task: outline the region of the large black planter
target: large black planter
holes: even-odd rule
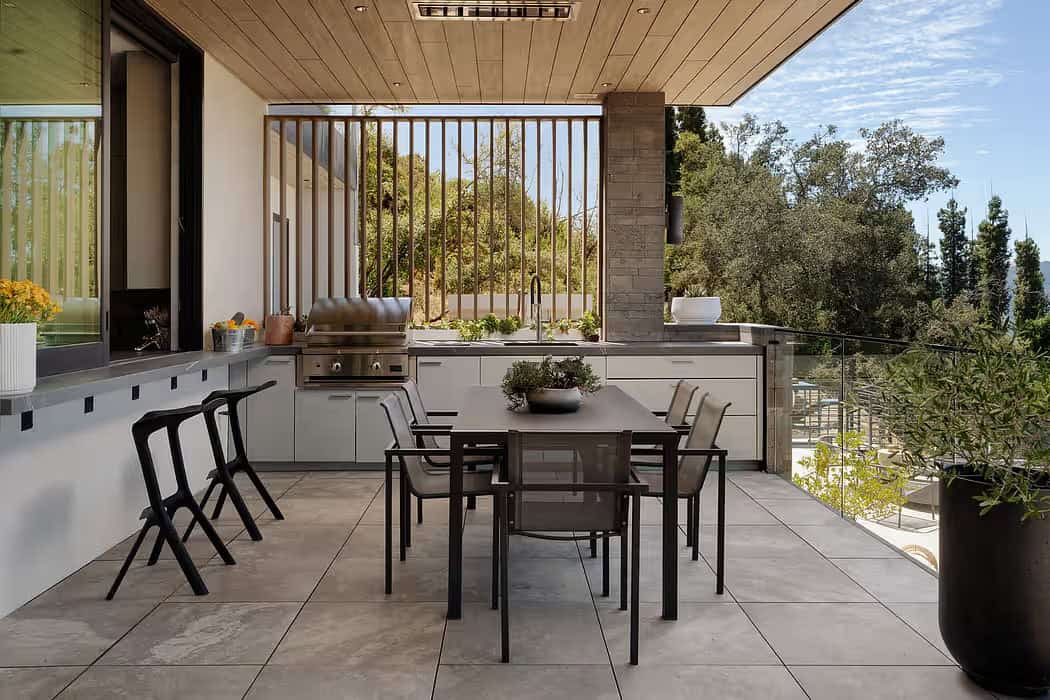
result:
[[[965,672],[979,684],[989,690],[1018,695],[1041,695],[1050,687],[1050,518],[1022,520],[1022,509],[1014,505],[999,505],[982,517],[975,499],[984,489],[978,484],[956,478],[949,487],[942,479],[940,490],[941,507],[939,585],[939,624],[944,643]]]

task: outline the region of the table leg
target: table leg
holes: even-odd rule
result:
[[[716,594],[724,594],[724,570],[725,548],[725,492],[726,470],[726,455],[720,454],[718,461],[719,476],[718,484],[717,529],[717,553],[716,576]]]
[[[392,591],[392,458],[388,453],[385,457],[385,524],[384,541],[385,553],[384,576],[384,586],[385,594],[390,595]]]
[[[453,434],[450,438],[450,486],[449,509],[449,558],[447,619],[460,619],[462,614],[462,539],[463,513],[463,441]]]
[[[678,611],[677,520],[678,487],[677,448],[678,438],[676,434],[673,439],[664,440],[663,445],[663,550],[662,554],[663,608],[663,619],[668,620],[677,620]]]

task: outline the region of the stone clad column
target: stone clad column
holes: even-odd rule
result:
[[[665,223],[665,168],[664,93],[608,93],[604,101],[604,153],[605,163],[604,298],[603,315],[606,339],[614,341],[659,341],[663,339],[663,314]]]

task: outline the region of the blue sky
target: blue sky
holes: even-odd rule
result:
[[[962,205],[983,215],[991,188],[1005,201],[1015,239],[1024,237],[1026,215],[1030,234],[1040,245],[1043,260],[1050,260],[1050,126],[1050,56],[1045,29],[1050,25],[1050,0],[864,0],[733,107],[708,109],[712,121],[734,121],[748,111],[763,121],[780,119],[800,141],[822,124],[835,124],[845,139],[858,139],[857,131],[897,117],[924,135],[945,137],[947,147],[943,163],[962,181],[955,195]],[[928,208],[932,237],[936,238],[936,212],[948,198],[940,195],[912,206],[919,232],[925,232]]]

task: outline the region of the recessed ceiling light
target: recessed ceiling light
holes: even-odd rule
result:
[[[391,84],[395,87],[401,87],[402,83],[397,81],[395,81]]]
[[[645,15],[650,13],[650,8],[646,7],[641,7],[636,10],[636,12],[640,15]]]
[[[600,85],[601,87],[606,88],[611,87],[612,85],[612,83],[608,82],[602,82]]]
[[[364,5],[356,5],[353,9],[357,12],[362,13],[367,11],[368,7]]]

